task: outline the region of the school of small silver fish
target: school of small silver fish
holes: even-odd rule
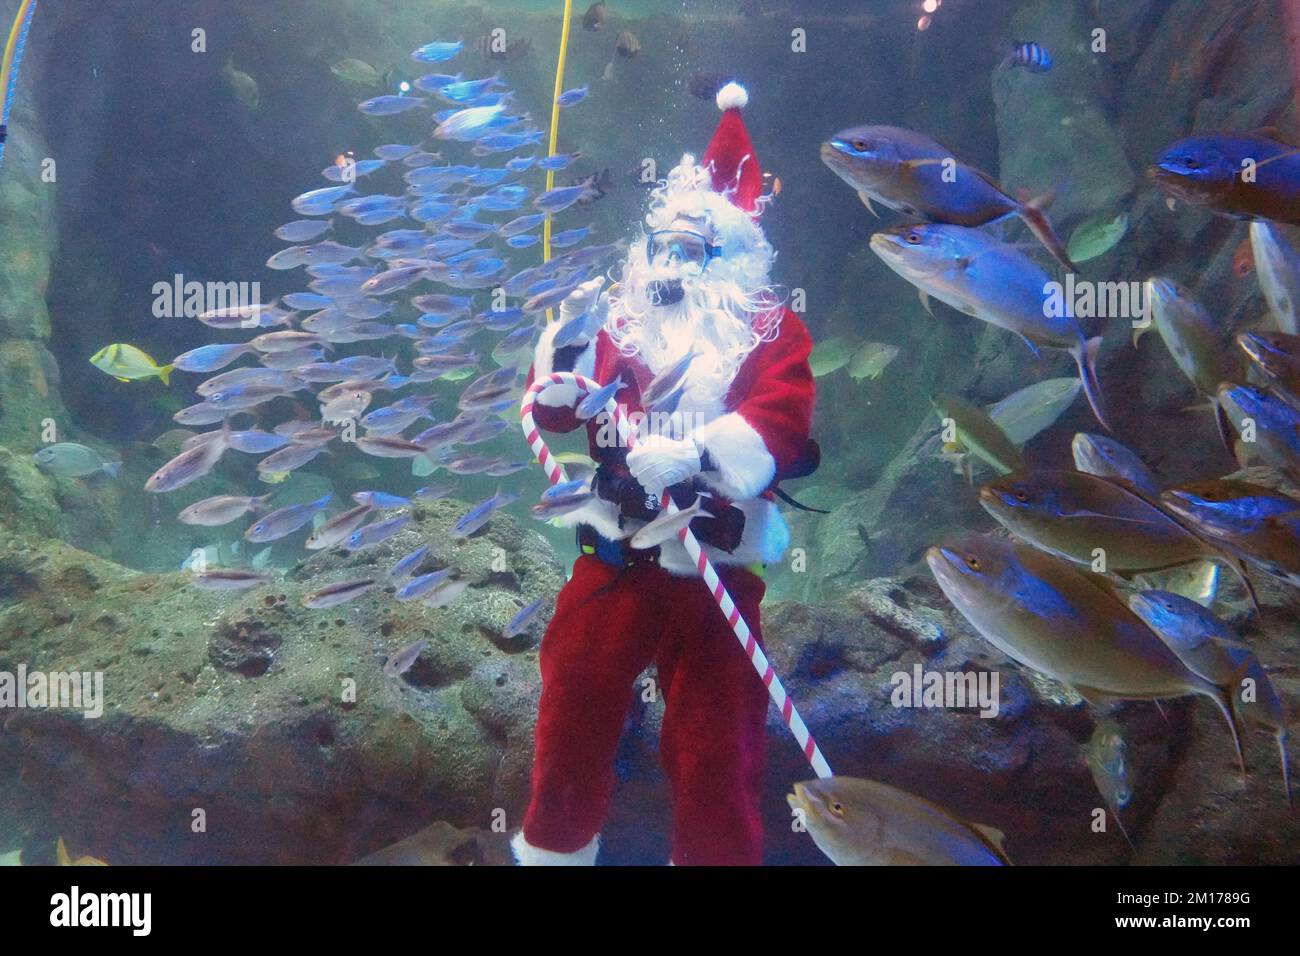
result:
[[[206,343],[175,358],[175,371],[210,376],[195,387],[200,400],[173,416],[184,426],[220,426],[194,436],[147,481],[147,492],[173,492],[215,471],[227,451],[259,456],[258,477],[273,484],[326,454],[331,468],[344,454],[410,460],[413,476],[482,474],[504,478],[528,468],[529,462],[471,454],[471,449],[511,429],[521,396],[521,381],[547,311],[603,268],[623,244],[584,244],[591,226],[570,221],[578,209],[601,198],[610,180],[599,172],[547,190],[540,180],[577,162],[578,154],[545,155],[542,131],[514,104],[514,93],[499,73],[485,77],[429,73],[413,81],[410,92],[372,96],[357,105],[381,129],[386,117],[428,114],[433,124],[426,141],[378,145],[368,159],[347,151],[321,173],[328,184],[308,189],[289,203],[297,217],[273,231],[287,246],[270,254],[265,267],[279,274],[303,270],[306,285],[270,301],[207,311],[198,319],[217,333],[244,332],[247,341]],[[457,488],[453,480],[398,494],[380,490],[357,492],[350,503],[326,494],[310,502],[275,504],[276,493],[214,496],[187,506],[178,516],[183,523],[214,528],[249,519],[242,539],[259,545],[302,534],[307,551],[363,550],[390,539],[408,525],[413,504],[445,497]],[[395,563],[385,578],[396,587],[396,599],[443,607],[475,583],[448,569],[419,574],[430,549],[426,544]],[[267,584],[273,575],[263,569],[195,567],[190,580],[202,590],[243,591]],[[333,608],[371,591],[382,576],[337,581],[301,599],[307,609]],[[477,533],[520,494],[500,490],[470,509],[453,527],[458,540]],[[411,53],[417,64],[453,61],[465,47],[460,41],[432,41]],[[245,424],[244,418],[314,405],[319,415],[291,417],[268,429]],[[525,606],[503,631],[508,639],[525,634],[544,604],[541,597]],[[553,259],[522,251],[540,243],[539,231],[549,221],[556,224]],[[398,675],[410,667],[421,647],[414,645],[390,659],[384,671]],[[587,86],[561,92],[557,105],[570,110],[589,97]],[[446,386],[469,379],[458,395]],[[452,163],[457,152],[473,162]]]

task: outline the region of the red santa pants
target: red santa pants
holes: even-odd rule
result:
[[[589,844],[606,819],[615,782],[613,762],[639,674],[654,661],[666,706],[660,744],[661,759],[671,786],[673,807],[672,861],[679,865],[758,865],[761,861],[762,832],[759,805],[764,758],[767,692],[703,582],[697,577],[676,577],[651,564],[620,569],[587,554],[577,559],[571,581],[560,591],[555,614],[540,644],[541,686],[531,801],[523,824],[524,839],[535,848],[572,853]],[[766,585],[754,573],[735,567],[718,571],[755,637],[760,643],[759,609]]]

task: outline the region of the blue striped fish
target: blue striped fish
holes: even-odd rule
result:
[[[1049,51],[1038,43],[1030,41],[1013,43],[1012,51],[1007,61],[1007,65],[1023,67],[1032,73],[1045,73],[1051,71],[1053,64],[1053,59]]]

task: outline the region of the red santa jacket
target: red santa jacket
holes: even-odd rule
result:
[[[743,511],[746,523],[740,545],[729,552],[704,546],[717,565],[778,561],[788,544],[788,529],[768,491],[782,478],[806,473],[815,389],[809,358],[813,344],[805,326],[793,312],[784,310],[776,337],[758,344],[738,370],[721,403],[708,408],[679,404],[677,416],[690,423],[689,434],[710,459],[713,469],[699,474],[699,480]],[[553,371],[573,371],[603,384],[621,375],[625,385],[615,398],[633,419],[642,411],[639,396],[658,370],[648,368],[638,357],[622,355],[604,330],[584,348],[555,350],[552,344],[560,323],[550,323],[539,341],[528,383]],[[577,396],[568,388],[552,387],[534,407],[535,422],[545,431],[568,432],[583,424],[573,412]],[[566,517],[566,524],[589,524],[607,538],[623,538],[638,525],[620,522],[619,508],[611,502],[598,500]],[[615,455],[608,446],[609,431],[599,417],[587,423],[589,452],[597,462],[609,463]],[[660,564],[675,573],[694,574],[694,568],[675,538],[661,549]]]

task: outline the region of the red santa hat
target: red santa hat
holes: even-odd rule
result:
[[[748,94],[744,87],[735,82],[729,82],[717,92],[716,103],[724,115],[704,156],[702,165],[711,171],[714,191],[727,195],[733,204],[752,215],[758,210],[757,202],[763,190],[762,171],[740,112],[748,104]]]

